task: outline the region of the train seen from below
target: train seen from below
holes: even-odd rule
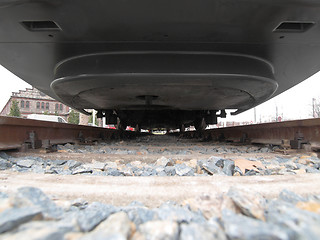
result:
[[[226,117],[226,109],[238,109],[231,114],[237,114],[256,106],[296,85],[320,70],[320,1],[316,0],[140,0],[133,1],[121,0],[88,1],[84,0],[0,0],[0,64],[39,90],[79,111],[83,112],[87,109],[96,109],[99,117],[106,117],[106,124],[115,124],[124,129],[128,126],[140,128],[178,128],[183,129],[191,125],[200,130],[208,124],[215,124],[218,117]]]

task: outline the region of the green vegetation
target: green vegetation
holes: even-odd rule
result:
[[[21,117],[21,114],[20,109],[18,103],[18,101],[14,100],[13,99],[12,104],[10,108],[10,114],[9,112],[8,116],[18,117]]]
[[[92,113],[89,117],[88,123],[93,123],[93,115]],[[96,115],[95,118],[95,125],[97,125],[98,121],[97,123],[98,120]]]
[[[76,110],[71,110],[69,114],[68,121],[68,123],[77,124],[79,124],[79,112],[75,111]]]

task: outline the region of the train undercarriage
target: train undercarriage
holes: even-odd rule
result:
[[[264,0],[201,0],[197,1],[173,0],[102,1],[72,0],[54,1],[42,0],[0,0],[0,64],[42,92],[87,115],[86,109],[94,109],[98,111],[98,117],[105,116],[108,123],[136,126],[143,128],[183,128],[192,124],[198,129],[217,122],[217,117],[225,117],[225,110],[235,109],[234,115],[254,107],[276,96],[298,84],[320,70],[320,15],[320,2],[315,0],[288,0],[284,1]]]
[[[196,130],[204,130],[208,124],[217,124],[218,120],[217,121],[218,117],[225,118],[226,114],[225,110],[217,111],[208,110],[206,111],[192,111],[170,110],[123,110],[119,111],[111,110],[100,110],[96,113],[98,118],[105,118],[106,124],[110,125],[117,125],[121,129],[125,130],[127,126],[133,126],[136,130],[145,129],[151,129],[155,128],[164,129],[178,129],[183,133],[186,127],[194,126]]]

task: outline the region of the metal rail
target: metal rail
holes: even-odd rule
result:
[[[78,140],[101,138],[104,139],[110,139],[116,131],[110,129],[70,124],[35,120],[9,117],[0,117],[0,150],[17,149],[22,147],[26,144],[31,144],[33,148],[44,146],[46,147],[52,144],[60,144],[70,142],[74,142]]]
[[[78,140],[83,141],[90,139],[110,139],[114,136],[118,136],[120,133],[116,130],[94,127],[70,124],[41,121],[9,117],[0,117],[0,150],[17,149],[29,144],[34,148],[41,147],[46,147],[55,144],[60,144],[70,142],[74,142]],[[306,120],[301,120],[273,123],[269,123],[241,126],[213,129],[204,131],[203,137],[214,140],[223,140],[237,142],[243,142],[282,145],[286,145],[292,148],[301,148],[303,144],[308,144],[312,150],[320,150],[320,119],[308,119]],[[185,132],[186,135],[192,136],[193,132]]]
[[[251,125],[232,127],[214,129],[205,131],[205,137],[208,137],[214,140],[226,140],[238,142],[244,142],[268,144],[280,145],[282,144],[289,145],[293,148],[301,148],[303,144],[310,144],[313,151],[314,150],[320,150],[320,119],[318,118],[316,119],[312,119],[289,121],[273,123],[268,123]]]

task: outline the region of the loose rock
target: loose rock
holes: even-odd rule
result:
[[[137,233],[137,236],[140,232],[144,238],[142,239],[151,240],[165,240],[163,239],[170,240],[177,240],[179,236],[179,227],[177,223],[176,222],[168,221],[151,221],[140,225],[139,229],[139,233]],[[136,236],[136,233],[133,237],[133,239],[140,239]]]
[[[114,207],[109,205],[102,204],[97,202],[93,202],[95,203],[92,203],[86,208],[79,213],[77,219],[78,225],[80,229],[82,232],[86,232],[90,231],[95,228],[98,224],[107,218],[107,217],[118,210]]]
[[[17,227],[21,224],[29,221],[35,219],[41,219],[42,217],[41,210],[38,208],[30,207],[27,207],[23,208],[14,208],[8,209],[0,213],[0,233],[6,232],[11,230]]]
[[[40,209],[44,215],[45,218],[49,218],[58,219],[62,217],[63,211],[61,208],[57,207],[55,203],[44,194],[40,189],[32,187],[22,187],[24,188],[19,188],[17,192],[12,199],[12,204],[16,207],[36,207]]]

